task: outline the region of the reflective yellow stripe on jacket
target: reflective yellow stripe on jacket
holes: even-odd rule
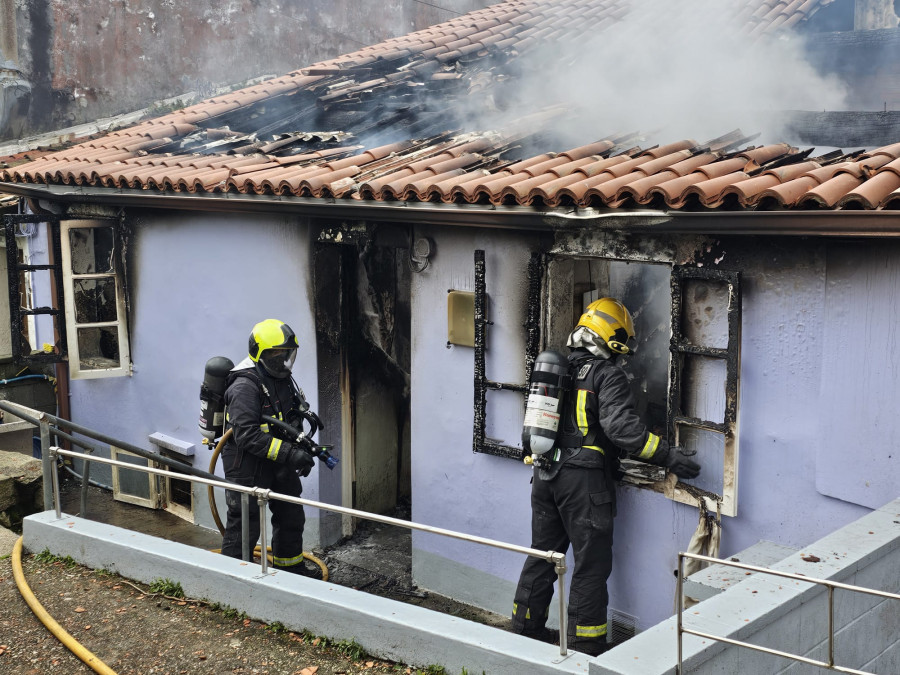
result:
[[[577,394],[576,411],[576,418],[578,427],[583,437],[588,434],[588,424],[586,410],[587,397],[588,391],[584,389],[579,389]]]
[[[579,430],[583,436],[587,436],[588,432],[587,410],[586,410],[588,390],[580,389],[578,391],[576,406],[576,417]],[[601,447],[592,445],[584,445],[582,447],[600,452],[601,454],[605,454]]]
[[[267,459],[275,461],[277,457],[283,442],[280,439],[274,438],[270,442],[267,451]],[[268,423],[264,423],[259,426],[263,432],[268,434],[270,431]],[[275,417],[280,420],[283,416],[279,412]]]
[[[582,626],[576,624],[576,629],[575,634],[576,638],[597,638],[605,636],[607,633],[607,624],[603,624],[598,626]]]
[[[652,433],[648,433],[648,438],[639,456],[639,459],[646,460],[652,458],[656,451],[659,445],[660,438]]]
[[[267,450],[267,459],[276,460],[281,447],[283,442],[281,439],[273,438],[270,443]]]

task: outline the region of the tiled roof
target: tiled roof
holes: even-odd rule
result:
[[[900,209],[900,143],[868,152],[834,152],[820,156],[783,144],[755,146],[738,131],[710,141],[685,140],[643,148],[640,134],[617,134],[573,148],[549,148],[541,136],[568,112],[554,107],[510,119],[494,132],[447,132],[456,120],[432,101],[456,101],[497,85],[492,69],[507,65],[532,49],[593,39],[626,18],[631,3],[624,0],[509,0],[412,34],[406,35],[107,134],[3,170],[2,181],[159,191],[285,195],[363,201],[413,201],[512,204],[540,207],[576,206],[613,209],[646,206],[671,209]],[[733,3],[734,17],[752,35],[793,27],[830,0],[743,0]],[[295,131],[326,128],[336,131]]]

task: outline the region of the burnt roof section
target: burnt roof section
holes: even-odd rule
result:
[[[773,210],[796,209],[900,209],[900,143],[869,151],[834,152],[818,156],[786,144],[752,145],[754,138],[737,131],[713,140],[686,139],[648,147],[640,133],[616,133],[572,148],[558,147],[554,130],[570,120],[571,111],[553,106],[518,116],[499,110],[490,131],[471,129],[458,101],[504,95],[504,87],[514,87],[520,58],[530,51],[588,45],[619,25],[628,14],[630,3],[624,0],[509,0],[418,32],[389,40],[111,133],[87,139],[64,150],[12,157],[0,175],[5,182],[87,186],[165,192],[283,195],[363,201],[411,201],[557,207]],[[745,0],[733,3],[733,17],[751,36],[786,30],[804,20],[829,0]]]

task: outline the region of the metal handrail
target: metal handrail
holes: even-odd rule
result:
[[[844,673],[859,675],[871,675],[870,673],[836,665],[834,661],[834,590],[839,589],[858,592],[894,600],[900,600],[900,594],[893,593],[816,578],[794,573],[777,571],[772,569],[695,554],[681,552],[678,559],[677,598],[677,675],[683,674],[683,633],[751,649],[765,653]],[[827,586],[828,592],[828,662],[822,662],[799,655],[686,628],[683,624],[683,568],[685,558],[723,565],[819,585]]]
[[[266,540],[266,505],[270,499],[311,507],[373,521],[439,535],[510,551],[543,559],[553,564],[558,578],[559,597],[560,651],[561,656],[567,656],[567,648],[565,591],[566,555],[555,551],[544,551],[432,526],[288,495],[261,488],[243,486],[228,482],[163,470],[96,456],[86,457],[84,453],[67,450],[51,445],[48,453],[53,462],[57,456],[71,457],[172,478],[194,482],[237,492],[256,497],[259,505],[260,531],[261,542]],[[62,518],[58,476],[56,471],[51,471],[54,507],[57,518]],[[264,575],[268,573],[268,558],[262,551],[261,560],[261,570]]]

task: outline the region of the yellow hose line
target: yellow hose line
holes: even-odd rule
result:
[[[217,462],[222,449],[225,443],[232,433],[232,429],[228,429],[223,435],[217,444],[212,454],[208,470],[209,473],[214,474]],[[210,508],[214,520],[220,533],[224,535],[224,526],[222,523],[217,509],[213,486],[209,485],[207,491]],[[322,581],[328,581],[328,570],[326,564],[311,553],[303,551],[303,556],[318,566],[322,572]],[[261,555],[261,548],[258,544],[254,550],[254,555]],[[212,549],[213,552],[221,552],[221,549]],[[268,556],[268,560],[272,563],[272,556]],[[271,552],[271,547],[267,547],[267,551]]]
[[[95,672],[104,675],[116,675],[116,673],[91,652],[82,645],[50,616],[31,591],[24,577],[21,561],[23,538],[19,537],[14,546],[12,558],[13,575],[18,588],[23,598],[36,616],[51,633],[69,650]]]
[[[214,474],[217,461],[223,447],[232,434],[233,431],[230,427],[224,434],[216,446],[212,455],[208,472]],[[216,507],[214,492],[214,487],[209,485],[207,491],[209,503],[211,509],[212,515],[220,534],[224,534],[224,526],[222,523]]]

